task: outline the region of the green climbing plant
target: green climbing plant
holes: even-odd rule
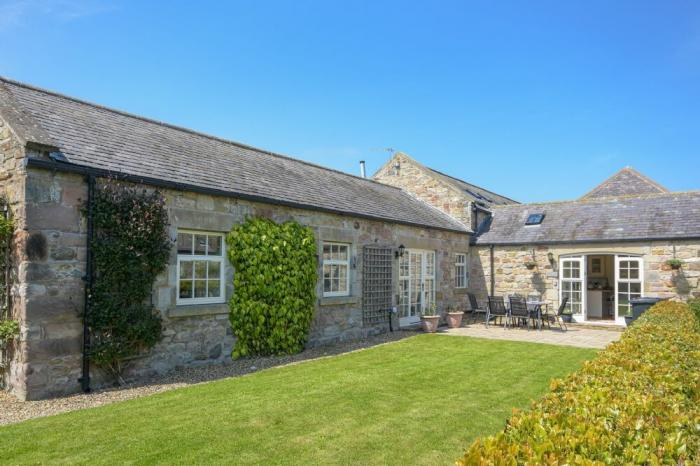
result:
[[[293,221],[278,224],[268,219],[251,217],[241,224],[235,225],[227,237],[228,257],[234,268],[234,292],[230,304],[230,319],[236,341],[232,355],[233,359],[247,355],[268,355],[291,354],[301,351],[306,343],[314,311],[315,291],[317,278],[315,237],[312,230]]]
[[[123,372],[130,359],[155,345],[162,337],[162,320],[150,301],[153,284],[158,274],[165,270],[172,245],[168,235],[168,218],[163,195],[158,190],[147,190],[105,179],[95,190],[92,204],[93,226],[94,230],[91,245],[94,268],[94,275],[87,318],[91,337],[90,355],[93,362],[121,382]],[[88,213],[89,207],[86,203],[84,213]]]

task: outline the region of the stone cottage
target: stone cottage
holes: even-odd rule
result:
[[[595,323],[624,324],[624,316],[630,313],[630,299],[647,296],[687,298],[700,295],[700,191],[673,193],[630,167],[624,168],[579,199],[565,202],[521,204],[425,167],[405,154],[397,153],[374,175],[374,179],[402,188],[467,224],[474,230],[470,260],[470,288],[483,302],[488,295],[537,295],[554,307],[567,295],[574,320]],[[677,269],[668,262],[677,258],[683,264]]]
[[[3,384],[20,399],[36,399],[79,391],[83,357],[83,321],[87,234],[81,207],[87,196],[87,179],[109,176],[162,190],[166,196],[173,244],[168,268],[154,286],[153,299],[164,320],[164,340],[131,366],[130,378],[164,372],[178,366],[220,362],[229,358],[233,342],[226,304],[232,293],[233,270],[225,258],[224,234],[248,215],[264,216],[279,221],[293,219],[314,229],[318,244],[318,297],[309,345],[318,345],[386,331],[388,326],[416,324],[423,308],[437,302],[442,306],[463,301],[459,291],[466,290],[471,229],[465,224],[400,189],[255,148],[96,105],[6,79],[0,79],[0,183],[10,205],[15,224],[11,315],[21,323],[21,336],[10,353]],[[211,262],[207,278],[188,275],[192,261]]]

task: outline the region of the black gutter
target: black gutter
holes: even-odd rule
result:
[[[91,293],[94,275],[93,270],[92,245],[94,231],[93,230],[93,204],[95,184],[95,176],[91,175],[87,175],[86,180],[88,185],[87,200],[87,239],[86,262],[86,272],[84,278],[85,283],[84,292],[83,338],[82,363],[82,375],[79,380],[83,391],[87,393],[91,391],[90,384],[90,341],[89,322],[91,306]]]
[[[134,183],[181,191],[188,191],[203,194],[240,199],[250,201],[333,214],[384,222],[451,232],[470,235],[473,233],[468,230],[461,230],[444,227],[434,226],[364,214],[350,212],[289,201],[282,200],[256,195],[212,188],[149,177],[140,176],[68,163],[60,163],[38,159],[31,158],[27,159],[27,167],[100,177],[111,178]]]
[[[662,241],[673,241],[696,240],[700,240],[700,236],[683,236],[681,237],[642,237],[615,239],[596,239],[584,240],[578,239],[574,240],[546,241],[533,241],[511,242],[482,242],[474,241],[470,244],[477,247],[482,246],[486,247],[499,246],[516,246],[539,245],[559,245],[612,243],[639,242]]]
[[[489,250],[490,248],[490,280],[491,296],[495,296],[495,281],[494,258],[494,246],[490,244]]]

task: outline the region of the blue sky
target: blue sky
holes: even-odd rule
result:
[[[625,165],[631,165],[673,190],[700,189],[700,1],[487,1],[381,2],[377,1],[195,2],[134,2],[111,0],[0,0],[0,75],[357,174],[359,159],[366,159],[371,173],[387,159],[386,147],[401,150],[429,166],[522,201],[576,198]]]

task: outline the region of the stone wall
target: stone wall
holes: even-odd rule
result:
[[[644,295],[683,299],[700,296],[700,242],[680,241],[666,241],[646,243],[625,243],[537,246],[494,246],[495,295],[524,294],[540,294],[553,306],[559,305],[558,266],[559,257],[563,255],[586,254],[626,254],[642,256],[644,263]],[[472,262],[471,267],[472,279],[471,286],[481,302],[485,300],[490,291],[491,270],[490,265],[490,252],[487,246],[472,247]],[[665,264],[667,260],[675,257],[686,262],[680,271],[675,271]],[[532,260],[538,264],[533,270],[527,269],[525,263]],[[555,264],[550,263],[548,256],[551,251]]]
[[[12,274],[16,283],[17,267],[21,259],[19,252],[24,250],[23,243],[26,237],[24,230],[25,204],[25,173],[22,162],[25,155],[24,149],[6,122],[0,119],[0,193],[7,198],[15,227],[15,232],[13,240]],[[14,385],[13,381],[23,380],[26,367],[24,363],[26,356],[19,344],[13,344],[8,347],[6,352],[0,352],[0,387],[8,387]],[[21,335],[26,335],[27,329],[24,317],[24,294],[27,288],[20,286],[18,282],[11,290],[10,308],[8,310],[7,317],[17,319],[21,326]]]
[[[415,196],[441,210],[471,228],[475,227],[472,222],[471,202],[463,192],[443,181],[437,176],[416,163],[409,157],[401,153],[397,153],[372,177],[377,181],[401,188]],[[398,165],[398,169],[394,166]]]
[[[28,252],[21,266],[23,280],[27,283],[26,309],[28,330],[23,342],[27,354],[24,381],[17,377],[12,390],[21,398],[36,399],[78,391],[81,371],[81,312],[83,308],[83,277],[85,270],[85,223],[80,214],[80,205],[86,194],[86,184],[81,176],[30,169],[27,181],[27,225],[32,244],[45,245]],[[464,296],[453,291],[455,252],[469,252],[469,235],[407,226],[187,192],[165,190],[172,239],[176,239],[178,229],[226,233],[249,215],[265,216],[279,222],[292,219],[314,228],[320,253],[322,241],[350,242],[354,265],[351,269],[351,294],[346,297],[323,298],[320,279],[317,291],[318,300],[309,340],[310,346],[358,338],[388,330],[386,325],[363,327],[361,306],[362,248],[367,245],[399,246],[435,250],[437,261],[437,301],[443,306],[461,303]],[[159,277],[154,286],[153,300],[164,319],[164,338],[148,354],[134,360],[126,377],[136,378],[165,372],[179,366],[228,362],[234,341],[228,318],[228,304],[176,305],[177,275],[177,252],[173,246],[168,270]],[[233,269],[228,264],[225,269],[227,301],[232,293]],[[103,379],[99,371],[92,371],[97,384]],[[394,290],[398,289],[396,263]]]

